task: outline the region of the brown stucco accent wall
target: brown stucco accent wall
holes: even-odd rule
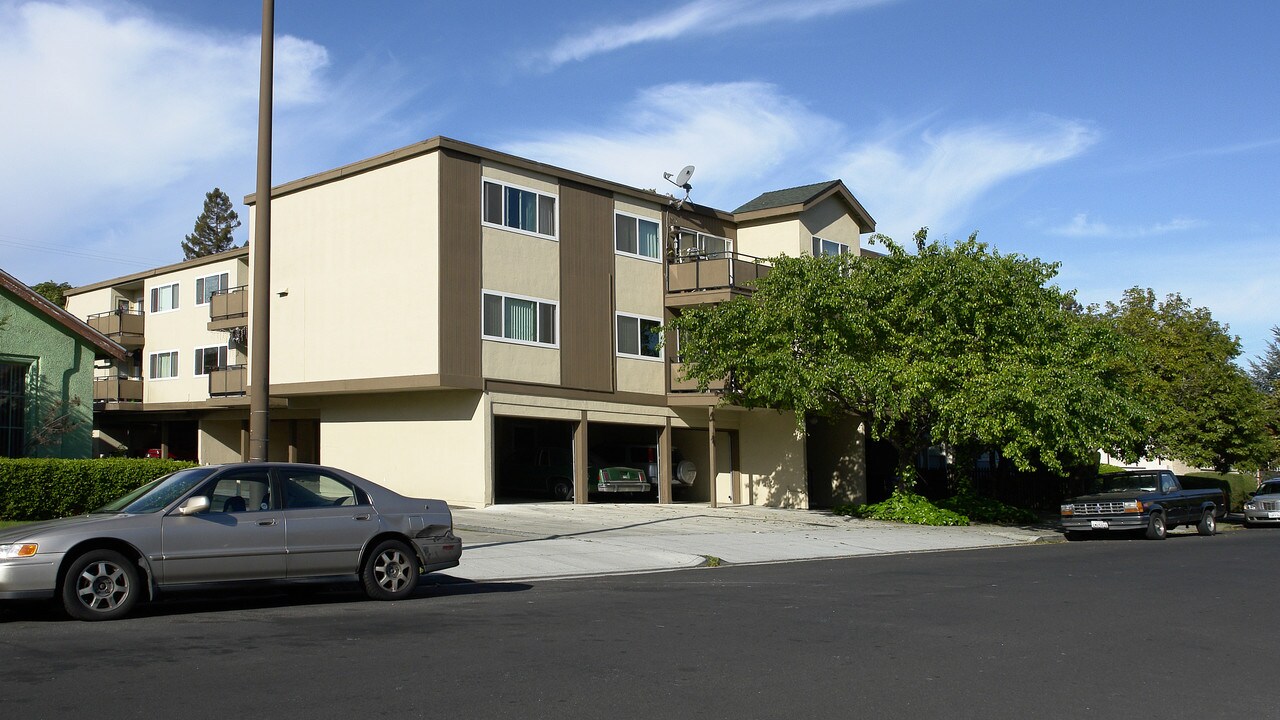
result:
[[[440,271],[440,374],[480,378],[482,373],[481,338],[481,166],[478,158],[445,150],[440,155],[439,267]]]
[[[611,192],[570,181],[560,183],[560,313],[561,387],[587,390],[614,391],[613,316],[613,197]]]

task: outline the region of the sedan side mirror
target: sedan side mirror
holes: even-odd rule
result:
[[[179,515],[191,515],[206,512],[210,507],[210,499],[206,496],[201,495],[191,497],[184,501],[177,509]]]

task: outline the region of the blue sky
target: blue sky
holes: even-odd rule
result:
[[[963,238],[973,231],[998,249],[1062,262],[1059,283],[1090,303],[1117,299],[1127,286],[1181,293],[1241,335],[1247,358],[1260,354],[1280,316],[1273,288],[1280,270],[1280,54],[1280,3],[974,0],[679,0],[668,2],[468,3],[402,0],[356,4],[326,0],[277,0],[275,182],[283,182],[443,134],[642,187],[662,187],[661,174],[694,163],[694,201],[730,210],[762,191],[841,177],[876,219],[880,230],[904,241],[922,224],[936,237]],[[48,279],[84,284],[182,259],[179,241],[190,232],[206,191],[219,185],[237,202],[254,189],[259,0],[106,2],[0,0],[0,159],[0,266],[31,284]]]

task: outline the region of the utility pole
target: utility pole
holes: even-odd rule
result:
[[[269,419],[270,262],[271,156],[273,85],[274,0],[263,0],[259,119],[258,134],[255,231],[252,246],[252,329],[249,347],[251,372],[250,379],[249,459],[252,463],[268,461]]]

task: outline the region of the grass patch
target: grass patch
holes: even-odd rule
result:
[[[723,563],[722,559],[715,556],[705,555],[704,558],[704,567],[720,567]]]

